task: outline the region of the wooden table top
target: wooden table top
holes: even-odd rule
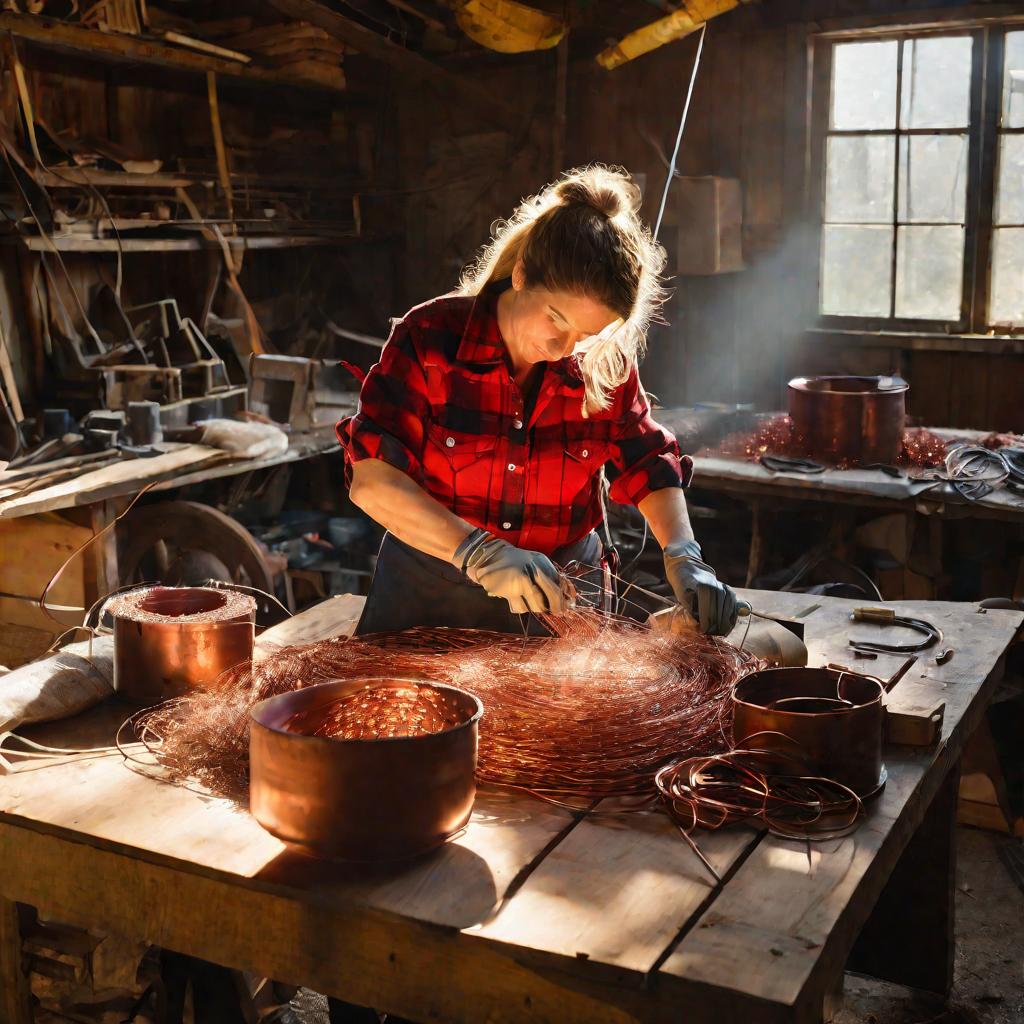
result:
[[[726,882],[716,885],[661,811],[574,814],[527,797],[482,789],[466,832],[433,854],[408,864],[369,867],[323,863],[286,848],[233,803],[132,771],[118,754],[27,763],[0,783],[0,892],[75,924],[89,924],[422,1020],[491,1021],[675,1021],[684,1005],[687,1020],[811,1020],[898,858],[984,708],[1000,660],[1024,616],[947,603],[915,602],[896,606],[940,624],[955,656],[942,666],[922,657],[896,686],[889,699],[909,710],[940,698],[947,705],[940,742],[934,748],[887,747],[888,782],[854,835],[820,844],[786,841],[743,827],[695,836]],[[803,618],[812,665],[847,658],[847,637],[873,628],[847,624],[851,602],[812,596],[746,591],[756,610]],[[31,731],[53,746],[82,748],[109,743],[126,709],[108,704],[78,718]],[[881,655],[869,668],[882,676],[889,667]]]

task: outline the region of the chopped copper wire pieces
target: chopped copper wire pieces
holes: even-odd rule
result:
[[[862,800],[853,790],[833,780],[807,774],[798,755],[751,748],[689,758],[662,768],[655,777],[656,786],[671,817],[687,838],[695,828],[714,829],[738,822],[761,823],[773,834],[783,838],[821,841],[843,837],[853,831],[863,810]]]
[[[725,438],[709,454],[732,456],[756,461],[767,455],[795,459],[811,457],[817,459],[820,453],[809,451],[807,441],[796,433],[791,418],[784,414],[765,419],[754,431],[734,434]],[[904,430],[902,449],[896,464],[909,472],[943,466],[948,441],[923,427]],[[836,468],[851,468],[848,464]]]
[[[631,620],[590,609],[544,618],[552,637],[522,637],[471,630],[424,628],[393,634],[333,639],[279,651],[276,655],[226,672],[215,691],[192,694],[145,713],[135,724],[136,733],[175,779],[195,778],[217,792],[244,794],[248,764],[248,711],[260,699],[320,682],[361,678],[418,679],[446,683],[474,694],[485,706],[479,730],[478,780],[526,791],[555,803],[582,808],[603,797],[655,798],[654,773],[671,759],[722,750],[731,712],[728,698],[735,682],[759,662],[719,638],[655,632]],[[370,689],[359,704],[345,705],[323,720],[321,735],[348,735],[365,715],[365,726],[387,735],[413,713],[415,702],[379,696]]]
[[[466,717],[461,701],[454,695],[432,687],[411,683],[396,687],[369,686],[324,705],[295,713],[284,723],[285,730],[305,735],[349,740],[358,739],[381,739],[432,735],[462,724]]]

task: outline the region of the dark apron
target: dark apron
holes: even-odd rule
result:
[[[482,587],[470,580],[449,563],[415,549],[387,533],[382,543],[366,603],[354,635],[398,631],[420,626],[435,627],[470,628],[523,635],[550,635],[536,616],[512,614],[506,599],[490,597]],[[579,540],[555,552],[551,560],[563,567],[574,561],[593,568],[600,565],[604,547],[594,531]],[[600,570],[588,574],[578,590],[579,594],[592,593],[600,584]]]

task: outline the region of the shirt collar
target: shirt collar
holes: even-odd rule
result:
[[[498,328],[497,311],[498,298],[509,285],[484,288],[475,298],[465,325],[456,356],[458,362],[484,364],[503,362],[508,351]],[[578,357],[574,354],[548,365],[569,388],[578,389],[584,386]]]
[[[497,305],[498,297],[503,289],[486,287],[475,298],[465,325],[456,355],[457,361],[468,363],[490,363],[503,361],[506,353],[506,347],[499,330],[497,316]]]

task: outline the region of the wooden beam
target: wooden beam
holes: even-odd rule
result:
[[[29,41],[60,50],[70,50],[91,58],[149,64],[189,72],[215,72],[248,81],[315,89],[335,93],[340,92],[336,87],[267,69],[250,66],[144,38],[117,33],[102,32],[40,16],[4,13],[0,17],[0,28]]]
[[[462,79],[418,54],[394,43],[383,36],[327,8],[315,0],[270,0],[271,5],[283,14],[316,25],[365,56],[384,63],[410,78],[435,86],[448,97],[456,98],[468,108],[489,121],[502,123],[506,127],[519,122],[520,114],[516,109],[479,85]]]

